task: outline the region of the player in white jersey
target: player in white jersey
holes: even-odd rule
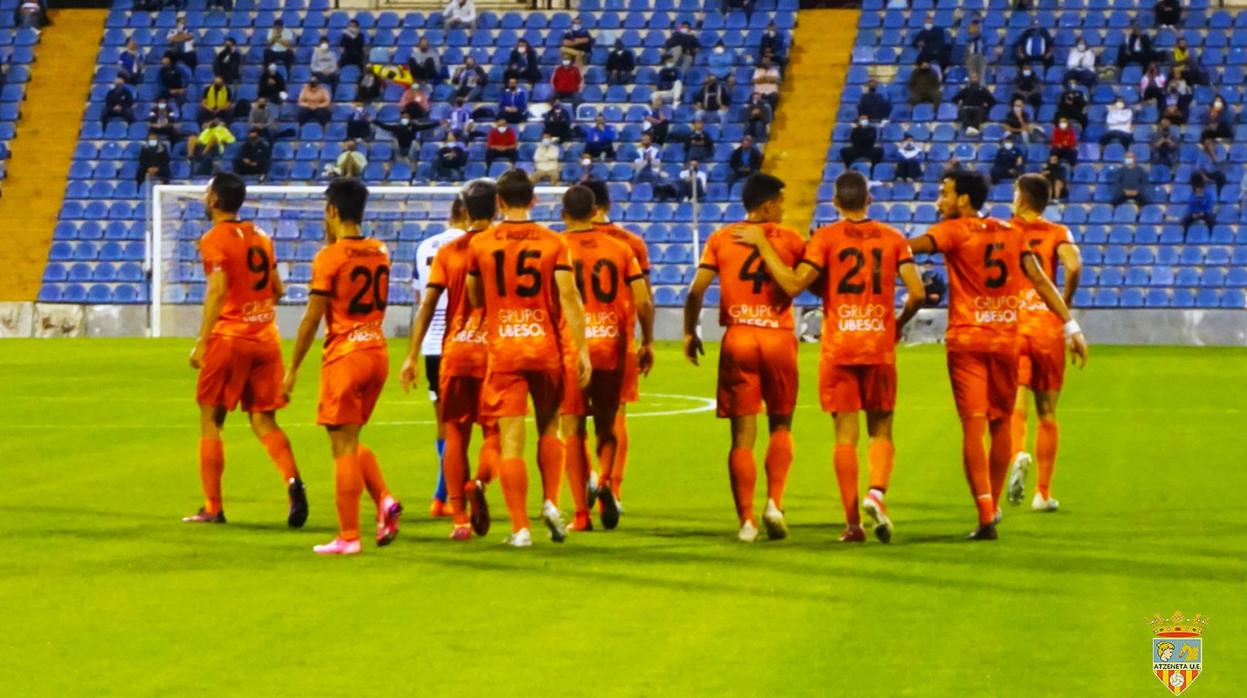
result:
[[[436,448],[439,460],[438,479],[430,510],[431,517],[439,518],[451,515],[442,463],[445,447],[445,426],[437,417],[440,413],[438,404],[439,370],[443,339],[446,326],[446,310],[447,296],[443,295],[440,299],[426,335],[421,346],[421,353],[425,358],[426,379],[437,425]],[[457,197],[452,204],[448,230],[424,239],[417,245],[413,281],[414,296],[413,308],[419,308],[432,263],[440,248],[464,235],[464,213],[462,201]]]

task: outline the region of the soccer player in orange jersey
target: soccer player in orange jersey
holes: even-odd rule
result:
[[[361,553],[359,514],[361,493],[366,486],[377,507],[377,545],[386,545],[396,537],[402,506],[389,492],[374,454],[358,440],[363,426],[368,422],[386,380],[389,368],[386,340],[382,326],[388,298],[390,259],[386,244],[363,236],[361,229],[369,190],[359,180],[340,178],[331,182],[326,191],[325,222],[327,244],[314,258],[307,307],[296,337],[291,364],[284,381],[284,393],[290,396],[297,380],[297,371],[310,348],[323,317],[326,327],[317,422],[327,428],[335,461],[336,499],[340,530],[334,541],[313,548],[317,554],[348,555]]]
[[[246,196],[245,182],[234,174],[222,173],[213,178],[205,194],[205,207],[214,225],[199,242],[207,283],[200,334],[189,359],[191,367],[200,370],[196,397],[201,412],[200,473],[206,502],[197,513],[182,520],[194,523],[225,523],[220,486],[224,467],[222,431],[226,415],[240,403],[249,415],[251,427],[273,460],[286,485],[289,502],[287,522],[292,529],[302,527],[309,515],[306,493],[287,438],[274,419],[276,411],[288,404],[281,391],[282,360],[274,306],[284,293],[271,239],[251,222],[237,219]]]
[[[969,536],[975,540],[995,540],[998,506],[1013,453],[1010,421],[1017,392],[1017,329],[1019,296],[1026,283],[1032,284],[1041,300],[1059,317],[1072,353],[1085,365],[1088,347],[1077,322],[1071,319],[1068,308],[1015,227],[979,213],[987,198],[989,186],[981,172],[955,171],[944,176],[937,205],[943,219],[910,243],[914,254],[944,254],[948,268],[950,289],[946,349],[952,389],[963,431],[963,463],[967,480],[978,510],[978,526]],[[984,437],[990,432],[991,452],[985,452]]]
[[[590,504],[592,508],[599,481],[609,480],[616,508],[621,515],[624,511],[621,497],[624,474],[626,469],[629,445],[626,417],[627,404],[637,402],[639,398],[639,354],[629,351],[625,358],[625,373],[620,407],[616,417],[615,434],[617,444],[613,466],[610,472],[591,473]],[[611,199],[607,183],[600,180],[588,180],[583,184],[592,190],[595,198],[594,226],[627,245],[636,257],[647,289],[652,297],[649,254],[647,245],[642,237],[613,222],[610,217]],[[648,320],[633,309],[631,313],[634,317],[627,322],[630,339],[635,337],[637,321],[653,323],[652,315]]]
[[[593,221],[595,202],[592,190],[584,186],[572,186],[563,196],[563,220],[576,283],[585,306],[585,332],[592,368],[589,386],[585,391],[566,385],[562,410],[566,470],[576,509],[571,530],[591,530],[588,496],[589,464],[586,451],[587,415],[593,414],[598,456],[602,477],[599,481],[602,523],[607,530],[618,525],[618,511],[610,478],[617,457],[616,416],[621,406],[628,356],[633,353],[631,331],[636,315],[642,318],[642,342],[636,360],[639,373],[648,375],[653,363],[653,307],[641,269],[632,250]]]
[[[779,539],[788,535],[783,515],[782,495],[793,456],[791,425],[798,387],[797,345],[790,297],[774,282],[756,247],[733,239],[732,230],[742,224],[731,224],[716,231],[708,239],[684,308],[684,354],[695,366],[704,351],[698,330],[704,294],[717,275],[720,283],[719,323],[726,328],[720,348],[717,394],[717,414],[731,423],[731,448],[727,464],[740,527],[737,539],[753,543],[758,535],[753,505],[757,469],[753,451],[756,440],[756,418],[766,404],[770,437],[765,460],[768,499],[763,518],[770,538]],[[745,181],[741,197],[747,212],[746,223],[760,226],[784,265],[796,265],[805,243],[798,233],[779,224],[783,215],[783,181],[766,174],[754,174]]]
[[[1026,474],[1032,460],[1026,448],[1028,389],[1033,392],[1038,421],[1035,449],[1038,471],[1037,489],[1032,501],[1032,509],[1039,511],[1057,511],[1059,504],[1050,491],[1058,440],[1056,409],[1065,371],[1065,349],[1060,318],[1045,306],[1032,288],[1025,288],[1020,297],[1018,339],[1018,394],[1013,415],[1012,445],[1016,453],[1009,478],[1008,500],[1016,506],[1024,499]],[[1049,200],[1050,190],[1047,180],[1036,174],[1027,174],[1017,179],[1015,187],[1014,215],[1010,222],[1020,233],[1024,242],[1049,277],[1055,279],[1059,262],[1065,269],[1064,300],[1071,308],[1081,275],[1081,255],[1067,227],[1044,220],[1042,214]]]
[[[894,463],[892,426],[897,387],[895,345],[903,328],[923,305],[924,288],[906,239],[898,230],[867,218],[870,201],[867,179],[853,170],[837,177],[833,202],[842,220],[815,231],[794,270],[782,260],[759,228],[737,228],[736,238],[757,246],[771,278],[793,298],[823,277],[823,323],[820,364],[820,396],[823,409],[833,415],[836,434],[834,464],[847,523],[841,542],[864,542],[858,506],[858,469],[859,411],[865,410],[869,442],[870,485],[863,507],[873,521],[876,537],[889,543],[894,529],[884,501]],[[899,318],[894,315],[894,291],[898,275],[909,292]]]
[[[542,517],[554,542],[562,542],[567,532],[556,504],[564,458],[557,417],[564,392],[564,350],[559,328],[565,323],[576,350],[579,386],[586,387],[590,376],[590,362],[585,342],[583,305],[573,279],[571,263],[564,238],[528,219],[535,201],[533,184],[523,170],[511,170],[498,179],[498,195],[503,221],[473,238],[468,247],[468,293],[473,306],[484,307],[488,362],[481,403],[481,416],[498,420],[501,438],[500,480],[513,528],[507,544],[521,548],[533,544],[526,507],[528,484],[524,461],[524,423],[531,395],[538,433],[538,458],[543,486]]]
[[[439,381],[439,420],[446,425],[445,470],[449,501],[454,522],[450,538],[461,541],[470,539],[472,531],[483,537],[490,528],[490,518],[484,492],[491,470],[497,466],[499,447],[498,425],[495,420],[483,418],[480,413],[481,391],[486,372],[488,338],[485,331],[483,309],[472,306],[467,297],[468,251],[472,239],[492,226],[497,209],[497,185],[491,180],[479,179],[464,185],[458,200],[466,218],[465,234],[441,247],[433,260],[424,296],[413,325],[410,349],[401,370],[403,389],[408,392],[418,381],[418,353],[444,293],[446,297],[446,329],[442,342]],[[473,423],[481,425],[483,440],[476,478],[469,481],[468,451]],[[471,496],[472,510],[470,518],[464,502]]]

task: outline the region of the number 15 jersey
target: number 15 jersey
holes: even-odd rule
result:
[[[385,349],[386,341],[382,326],[388,299],[390,260],[387,246],[378,240],[359,237],[340,239],[319,251],[313,261],[310,294],[328,296],[329,302],[325,317],[326,333],[322,363],[328,364],[355,351]]]
[[[199,246],[205,274],[224,272],[226,279],[226,294],[221,314],[213,330],[213,334],[274,343],[280,342],[275,320],[275,299],[272,288],[273,278],[277,273],[273,241],[250,221],[224,221],[215,225],[200,239]]]
[[[736,241],[731,234],[736,226],[755,225],[762,228],[780,258],[791,268],[800,257],[805,243],[801,236],[793,230],[775,223],[738,223],[720,228],[708,238],[699,266],[718,273],[720,289],[720,306],[719,321],[722,326],[740,325],[776,329],[793,329],[792,299],[772,280],[758,251],[751,245]]]

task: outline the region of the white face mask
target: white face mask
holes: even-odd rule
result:
[[[1225,103],[1221,100],[1219,99],[1214,102],[1215,106],[1219,108],[1223,108]]]
[[[1067,129],[1069,126],[1068,122],[1061,121],[1059,125],[1061,129]]]
[[[1032,75],[1032,71],[1030,69],[1026,69],[1022,71],[1024,76],[1028,76]]]
[[[410,120],[406,118],[400,119],[400,123],[405,126],[410,124]]]
[[[1121,101],[1118,101],[1115,105],[1117,109],[1124,109],[1125,107],[1125,103]]]
[[[547,138],[541,140],[542,144],[547,146],[551,144],[551,140]]]
[[[520,54],[523,54],[527,52],[527,48],[522,46],[521,46],[517,49]]]
[[[586,157],[582,159],[581,164],[585,167],[589,167],[592,163],[591,159]]]
[[[923,24],[924,28],[924,29],[929,30],[933,28],[933,24],[929,22]]]
[[[722,54],[725,52],[725,48],[720,46],[716,46],[713,51],[717,54]]]
[[[858,121],[859,125],[860,126],[864,127],[868,126],[868,120],[864,119]]]
[[[155,139],[149,139],[147,142],[148,146],[152,147],[156,147],[159,143],[159,141]]]
[[[1132,166],[1135,164],[1135,160],[1132,158],[1125,158],[1124,162],[1126,166]]]
[[[504,133],[508,131],[509,127],[505,124],[499,127],[499,131],[504,132]]]
[[[324,42],[322,42],[319,46],[321,50],[326,50],[329,48],[329,44]]]
[[[568,67],[572,65],[570,60],[565,60],[561,63],[564,67]]]
[[[1087,49],[1087,44],[1082,42],[1081,41],[1078,45],[1078,49],[1084,51]]]

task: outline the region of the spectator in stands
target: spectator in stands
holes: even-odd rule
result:
[[[280,116],[278,107],[270,104],[266,97],[258,97],[248,113],[248,128],[255,128],[261,130],[261,135],[271,143],[282,138],[294,138],[298,132],[292,128],[280,130],[279,120]]]
[[[499,116],[494,127],[490,132],[487,139],[486,164],[490,165],[499,158],[507,160],[514,164],[518,157],[518,138],[515,130],[505,118]]]
[[[402,94],[397,105],[401,113],[408,116],[414,120],[424,119],[429,114],[430,103],[427,95],[418,83],[412,83]]]
[[[692,161],[706,162],[712,159],[714,151],[714,142],[712,138],[704,129],[704,123],[699,117],[693,121],[692,129],[687,138],[685,163]]]
[[[427,36],[422,36],[407,61],[408,68],[414,81],[428,83],[439,83],[443,80],[441,74],[442,68],[441,57],[430,45]]]
[[[1165,99],[1160,110],[1161,115],[1170,119],[1172,123],[1180,125],[1188,122],[1190,118],[1190,105],[1193,99],[1193,95],[1189,86],[1180,78],[1170,82],[1165,94]]]
[[[1051,66],[1053,62],[1054,41],[1048,29],[1040,25],[1038,14],[1032,17],[1030,26],[1021,34],[1014,46],[1014,54],[1017,64],[1022,65],[1029,63],[1040,62],[1044,64],[1045,70]]]
[[[261,183],[267,176],[271,160],[271,146],[261,135],[260,131],[252,128],[248,133],[247,140],[241,145],[234,159],[234,173],[241,175],[248,175],[259,176]]]
[[[1229,140],[1233,138],[1234,132],[1234,115],[1222,94],[1216,94],[1212,105],[1204,116],[1204,129],[1201,134],[1201,141],[1211,138]]]
[[[1173,79],[1177,80],[1180,74],[1187,82],[1193,85],[1207,84],[1207,78],[1202,69],[1198,54],[1188,46],[1188,40],[1184,37],[1179,37],[1171,54],[1171,66]]]
[[[339,63],[337,55],[331,47],[327,37],[322,37],[318,44],[313,51],[310,62],[310,67],[312,75],[318,78],[324,84],[336,87],[339,75]]]
[[[1182,222],[1185,233],[1189,233],[1190,226],[1197,222],[1201,222],[1210,227],[1215,224],[1215,209],[1216,197],[1201,174],[1197,173],[1191,177],[1191,192],[1188,204],[1188,210]]]
[[[525,122],[528,118],[528,91],[520,86],[515,78],[508,81],[507,88],[501,95],[498,107],[498,115],[509,123],[516,124]]]
[[[857,109],[859,116],[864,115],[872,122],[881,124],[887,123],[890,118],[893,107],[889,99],[878,91],[878,81],[872,78],[867,84],[866,90],[859,99]]]
[[[422,124],[418,123],[408,115],[402,114],[398,123],[387,124],[379,121],[375,123],[377,127],[389,132],[394,138],[398,147],[395,151],[395,157],[404,160],[413,165],[418,160],[419,150],[419,144],[416,138],[419,132],[436,126],[435,122]]]
[[[170,56],[166,55],[161,58],[161,66],[158,76],[159,89],[158,96],[175,99],[180,102],[185,101],[186,91],[186,84],[184,76],[178,68],[174,65]]]
[[[555,97],[572,103],[574,110],[578,107],[580,100],[580,92],[583,85],[583,78],[579,67],[575,65],[571,58],[563,57],[560,65],[552,72],[551,85]]]
[[[746,119],[745,130],[756,141],[763,141],[767,138],[770,124],[773,118],[773,111],[768,103],[759,95],[754,94],[750,96],[750,101],[745,105],[744,114]]]
[[[665,54],[675,60],[686,71],[692,67],[697,54],[701,48],[700,41],[692,31],[690,23],[686,21],[681,23],[676,31],[672,33],[663,46]]]
[[[662,68],[658,71],[653,95],[673,104],[679,104],[683,94],[682,72],[678,68],[674,59],[667,57]]]
[[[1115,170],[1110,175],[1110,181],[1113,187],[1113,205],[1120,205],[1128,201],[1133,201],[1141,206],[1147,204],[1146,193],[1149,181],[1149,174],[1147,170],[1137,163],[1133,152],[1127,151],[1123,161],[1123,165]]]
[[[1136,23],[1132,23],[1130,32],[1123,43],[1119,47],[1116,63],[1119,70],[1132,63],[1145,66],[1155,60],[1153,55],[1151,38],[1144,34]]]
[[[941,79],[938,73],[932,68],[928,62],[921,62],[911,73],[907,82],[908,96],[910,105],[915,106],[921,103],[929,103],[935,106],[939,105],[942,99]]]
[[[981,28],[981,22],[978,17],[972,17],[968,25],[964,44],[964,64],[969,78],[983,80],[985,75],[989,60],[988,56],[991,49],[989,37],[983,34]]]
[[[759,47],[758,60],[769,54],[774,62],[780,65],[785,64],[787,55],[784,38],[777,30],[775,23],[771,21],[767,25],[760,40]]]
[[[207,176],[213,174],[215,167],[215,159],[223,155],[227,147],[237,140],[223,122],[217,121],[211,121],[199,134],[190,138],[188,142],[188,157],[192,163],[192,173],[197,176]]]
[[[608,84],[617,85],[629,84],[633,81],[636,64],[636,57],[634,52],[625,46],[622,40],[617,39],[607,58],[606,67]]]
[[[46,23],[46,9],[42,0],[21,0],[14,12],[16,26],[23,28],[31,28],[39,31]]]
[[[470,144],[476,128],[475,118],[472,111],[468,106],[465,99],[458,96],[455,101],[455,106],[449,114],[443,125],[447,132],[455,134],[457,141],[462,144]]]
[[[1119,96],[1111,107],[1106,112],[1106,130],[1100,139],[1100,145],[1105,146],[1113,142],[1118,142],[1128,148],[1133,144],[1133,121],[1134,115],[1132,109],[1126,105],[1124,98]]]
[[[457,97],[461,97],[470,102],[478,102],[488,81],[487,73],[478,65],[473,57],[469,55],[465,59],[464,65],[458,68],[453,75],[452,82]]]
[[[297,119],[300,126],[304,125],[310,121],[317,121],[322,127],[328,124],[332,114],[331,108],[332,100],[330,93],[316,78],[311,77],[300,92],[298,99],[298,112]]]
[[[293,31],[285,27],[282,19],[277,18],[268,33],[267,38],[268,45],[263,54],[263,62],[266,64],[283,63],[288,73],[291,69],[294,61],[295,36]]]
[[[350,115],[347,120],[346,133],[348,139],[355,140],[370,141],[373,136],[373,119],[363,102],[355,101]]]
[[[760,95],[766,100],[773,110],[777,107],[781,77],[778,67],[774,65],[769,57],[764,56],[759,64],[755,69],[752,77],[753,93]]]
[[[147,119],[149,126],[149,132],[163,137],[173,143],[177,143],[181,138],[181,134],[176,125],[179,117],[179,113],[174,105],[170,103],[166,97],[160,96],[152,106]]]
[[[106,127],[110,120],[120,118],[128,125],[132,123],[134,119],[133,114],[134,94],[121,76],[115,78],[113,86],[105,96],[105,106],[101,121]]]
[[[1150,100],[1154,100],[1158,108],[1162,107],[1165,100],[1165,87],[1167,79],[1157,63],[1153,62],[1149,64],[1140,81],[1141,103]]]
[[[615,158],[615,144],[617,137],[614,127],[607,124],[603,115],[599,113],[595,118],[594,125],[585,132],[585,141],[584,152],[594,159]]]
[[[923,164],[926,154],[925,150],[915,142],[912,134],[907,132],[904,136],[902,143],[898,146],[895,175],[897,181],[921,181],[923,176]]]
[[[846,168],[851,166],[856,160],[863,158],[869,159],[872,165],[878,164],[883,158],[884,153],[883,148],[877,145],[878,129],[874,126],[864,117],[859,117],[857,123],[850,132],[849,145],[841,148],[840,152],[841,158]]]
[[[572,120],[570,112],[565,108],[559,100],[555,99],[552,103],[550,108],[543,117],[543,135],[548,135],[556,139],[561,143],[567,143],[571,138],[571,128]]]
[[[1167,116],[1161,118],[1152,144],[1152,163],[1161,164],[1171,168],[1175,166],[1179,144],[1179,135],[1171,120]]]
[[[170,167],[170,153],[164,144],[159,140],[157,132],[153,130],[149,134],[147,140],[139,152],[138,163],[135,180],[137,185],[142,185],[146,179],[152,178],[161,183],[168,183],[171,176]]]
[[[445,143],[438,150],[433,165],[434,179],[438,181],[459,181],[464,179],[464,171],[468,162],[467,152],[454,132],[447,132]]]
[[[275,105],[279,105],[287,98],[286,82],[275,63],[268,65],[265,71],[261,76],[257,92],[258,96],[266,98]]]
[[[701,168],[698,160],[694,159],[689,161],[685,169],[679,172],[679,182],[677,186],[679,200],[686,200],[695,198],[700,201],[705,199],[705,194],[708,178],[706,172]]]
[[[764,157],[761,152],[754,144],[752,138],[747,135],[742,138],[740,145],[732,151],[729,162],[731,172],[730,179],[731,184],[745,179],[751,175],[760,171]]]
[[[1090,89],[1094,88],[1097,81],[1096,64],[1097,56],[1089,47],[1085,38],[1079,35],[1075,46],[1068,52],[1066,64],[1067,69],[1064,78],[1065,82],[1074,81],[1083,85]]]
[[[197,57],[194,46],[195,36],[186,26],[186,20],[183,15],[179,15],[176,20],[175,26],[166,33],[166,40],[169,46],[164,55],[169,57],[175,63],[181,62],[192,70],[197,66]]]
[[[372,71],[365,68],[361,73],[356,89],[355,100],[370,103],[374,101],[380,97],[384,89],[385,85],[383,79]]]
[[[920,62],[924,61],[938,64],[942,69],[947,67],[952,47],[946,29],[935,25],[933,13],[927,13],[921,29],[915,32],[909,44],[918,51],[916,60]]]
[[[1024,144],[1029,145],[1033,137],[1046,141],[1046,135],[1041,126],[1032,122],[1024,103],[1020,100],[1014,100],[1004,122],[1004,126],[1007,133],[1012,135]]]
[[[241,69],[244,59],[233,38],[226,38],[223,48],[215,55],[213,62],[213,75],[222,78],[227,84],[234,85],[241,81]]]
[[[358,21],[352,18],[344,30],[339,39],[338,45],[341,50],[339,61],[340,66],[354,65],[363,68],[366,62],[367,55],[366,42]]]
[[[990,90],[985,87],[977,78],[973,78],[954,96],[953,101],[958,107],[958,114],[957,118],[963,130],[970,135],[979,135],[982,124],[986,119],[991,108],[995,105],[996,101]]]
[[[672,115],[669,107],[665,106],[662,97],[656,95],[652,98],[648,113],[644,118],[643,131],[651,135],[655,144],[666,145]]]
[[[1176,27],[1180,26],[1182,19],[1182,7],[1179,0],[1157,0],[1154,6],[1155,20],[1155,25],[1159,26]]]
[[[594,40],[589,31],[583,25],[581,17],[576,17],[573,21],[571,28],[563,33],[560,49],[560,54],[571,59],[580,65],[584,65],[593,48]]]
[[[127,40],[125,49],[120,53],[117,63],[118,74],[129,84],[137,84],[142,81],[144,70],[144,54],[134,39],[131,38]]]
[[[504,74],[504,81],[508,82],[512,79],[523,80],[532,85],[541,80],[541,73],[538,63],[538,56],[532,49],[528,41],[522,38],[517,41],[517,45],[511,50],[508,61],[508,66]]]
[[[558,185],[560,180],[561,156],[561,149],[558,141],[549,136],[544,135],[534,151],[534,171],[532,179],[534,183],[545,181],[552,185]]]
[[[330,177],[350,177],[357,178],[362,176],[368,165],[367,157],[360,149],[361,144],[354,140],[347,140],[340,145],[342,149],[334,165],[327,167],[325,174]]]
[[[217,76],[203,91],[197,118],[198,125],[202,128],[205,123],[212,120],[219,120],[227,123],[232,119],[234,112],[233,96],[230,89],[226,84],[224,78]]]
[[[652,135],[643,132],[637,156],[634,162],[634,168],[633,183],[654,183],[658,180],[661,169],[661,150],[653,142]]]
[[[990,172],[991,179],[993,183],[1014,179],[1022,174],[1025,163],[1025,155],[1015,139],[1007,136],[1001,147],[997,151]]]
[[[1077,165],[1077,155],[1078,137],[1070,121],[1066,118],[1060,118],[1054,128],[1050,142],[1050,153],[1066,163],[1071,167]]]
[[[1068,79],[1066,88],[1062,93],[1057,103],[1056,116],[1057,120],[1064,118],[1080,124],[1084,130],[1087,126],[1087,118],[1088,104],[1085,96],[1078,86],[1078,82]]]
[[[1051,153],[1045,166],[1043,175],[1049,184],[1052,198],[1063,200],[1067,198],[1068,194],[1067,184],[1068,168],[1056,153]]]
[[[1020,100],[1028,104],[1035,110],[1039,110],[1042,105],[1043,82],[1041,77],[1037,75],[1031,66],[1023,65],[1016,75],[1013,85],[1013,93],[1010,102]]]
[[[707,58],[707,71],[723,84],[734,80],[734,56],[727,51],[723,41],[718,41]]]
[[[473,0],[449,0],[443,12],[445,26],[449,28],[459,28],[474,29],[477,16]]]
[[[1227,181],[1226,171],[1229,165],[1225,146],[1218,143],[1210,136],[1204,136],[1201,140],[1201,144],[1196,156],[1196,167],[1198,171],[1206,179],[1213,182],[1217,185],[1217,192],[1226,185]]]
[[[707,114],[717,114],[720,110],[729,106],[728,93],[713,75],[708,74],[697,94],[694,104],[698,111],[699,118],[703,118]]]

